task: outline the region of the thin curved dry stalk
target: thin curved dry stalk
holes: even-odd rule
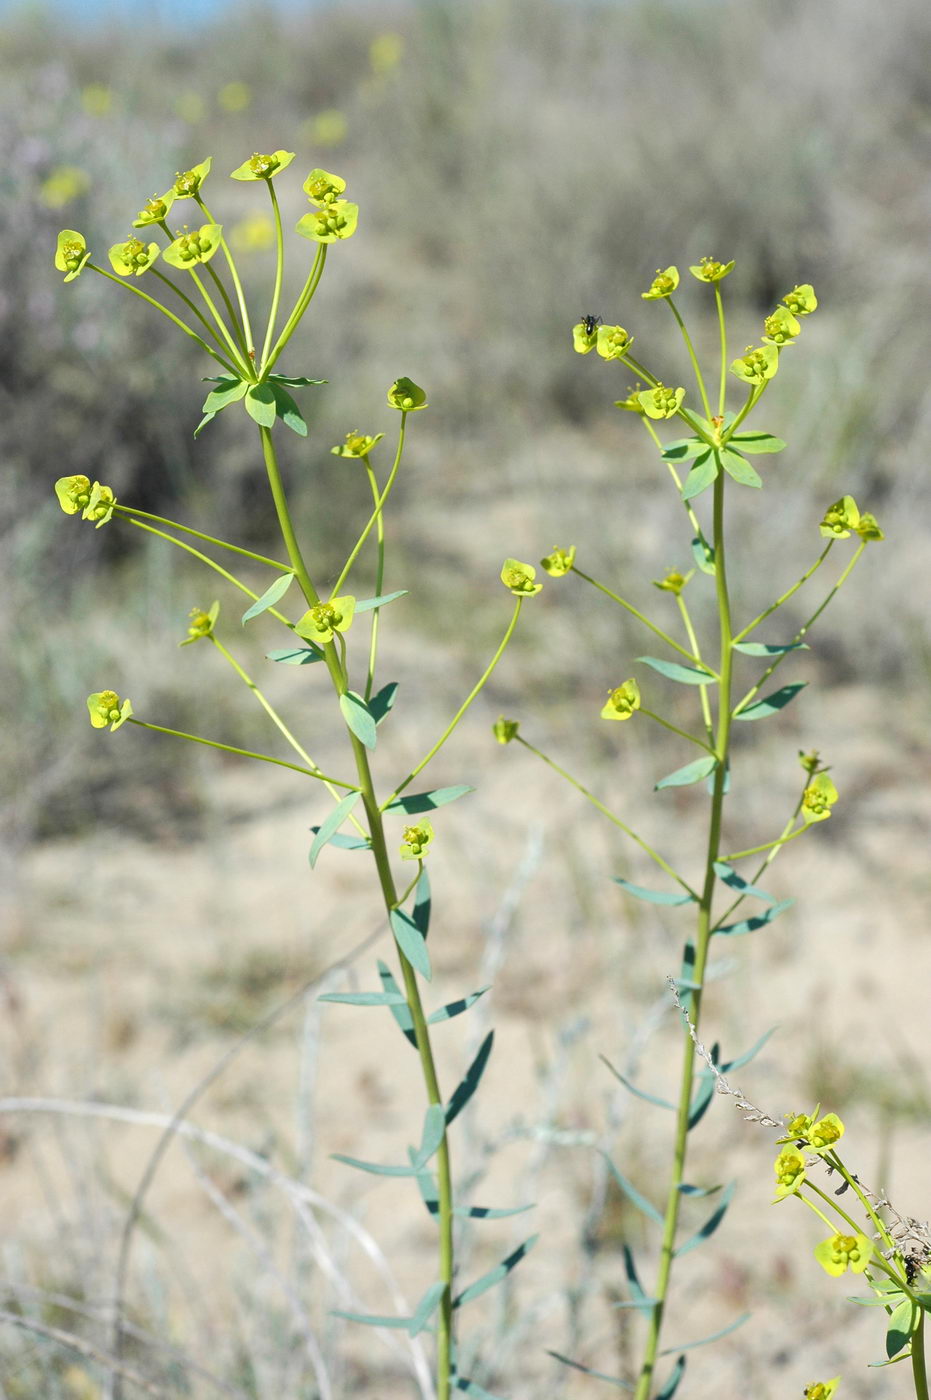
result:
[[[106,1367],[111,1371],[119,1371],[123,1378],[129,1380],[146,1394],[154,1397],[158,1400],[174,1400],[172,1393],[151,1382],[137,1371],[92,1343],[67,1332],[5,1310],[0,1308],[0,1322],[5,1322],[44,1337],[80,1354],[86,1359]]]

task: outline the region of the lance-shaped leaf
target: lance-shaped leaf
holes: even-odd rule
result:
[[[772,904],[759,914],[731,924],[715,928],[713,931],[715,935],[726,936],[740,936],[754,932],[769,924],[794,903],[794,899],[788,899],[777,903]]]
[[[648,665],[653,669],[668,678],[681,683],[695,685],[706,685],[716,683],[717,677],[706,669],[699,669],[674,662],[649,656],[642,656],[635,659]]]
[[[521,1244],[500,1263],[457,1295],[453,1301],[453,1308],[459,1308],[472,1301],[505,1279],[508,1275],[530,1251],[537,1242],[539,1235],[533,1235]]]
[[[368,700],[369,709],[374,718],[377,726],[382,722],[393,707],[398,689],[398,682],[389,682]]]
[[[384,808],[385,812],[402,811],[411,815],[430,811],[452,802],[475,790],[471,785],[459,785],[416,794],[404,795],[395,799]]]
[[[725,1215],[736,1188],[736,1183],[731,1183],[725,1189],[715,1210],[701,1228],[674,1250],[674,1257],[678,1258],[700,1245],[713,1234],[720,1224]]]
[[[459,1375],[452,1375],[450,1379],[453,1389],[472,1397],[472,1400],[501,1400],[501,1397],[494,1395],[473,1381]]]
[[[356,613],[377,609],[395,600],[408,594],[408,590],[400,590],[386,595],[381,595],[356,601],[355,608]]]
[[[275,384],[286,385],[290,387],[300,387],[326,385],[329,381],[325,379],[311,379],[304,376],[289,376],[281,374],[272,374],[267,377],[269,382]]]
[[[308,433],[307,424],[301,412],[290,393],[280,383],[270,384],[275,406],[276,414],[286,426],[300,436],[306,437]]]
[[[611,877],[613,882],[618,884],[628,893],[641,900],[658,905],[671,906],[678,906],[694,902],[694,896],[681,890],[673,892],[648,890],[621,877]]]
[[[711,544],[701,536],[692,539],[691,544],[692,555],[699,569],[706,574],[715,575],[715,551]]]
[[[898,1354],[907,1345],[921,1318],[921,1311],[910,1298],[906,1298],[893,1310],[887,1329],[885,1342],[886,1356],[890,1359]]]
[[[679,1183],[677,1189],[680,1194],[693,1198],[700,1198],[715,1194],[721,1189],[721,1184],[708,1187],[700,1187],[685,1183]],[[681,1348],[674,1348],[671,1350],[678,1350]]]
[[[411,916],[415,925],[425,940],[428,936],[432,904],[430,880],[426,867],[421,870],[415,889],[415,896]]]
[[[248,621],[275,605],[286,593],[295,577],[291,571],[279,575],[265,591],[244,613],[241,620],[243,625]]]
[[[810,649],[806,643],[795,641],[788,644],[772,644],[756,642],[733,643],[733,649],[750,656],[765,657],[787,653],[797,649]]]
[[[752,454],[771,453],[777,453],[785,449],[786,443],[781,439],[763,431],[751,431],[741,431],[732,435],[728,440],[729,444],[739,448],[740,452]]]
[[[662,1355],[668,1355],[697,1348],[720,1339],[736,1330],[750,1318],[751,1314],[747,1311],[726,1327],[695,1341],[673,1347],[666,1348],[658,1354]]]
[[[693,458],[708,450],[708,444],[698,437],[689,437],[671,442],[665,445],[661,453],[661,458],[665,461],[675,463]]]
[[[624,1244],[623,1248],[625,1276],[626,1276],[634,1304],[644,1309],[650,1309],[656,1304],[657,1300],[648,1296],[643,1288],[638,1276],[633,1255],[628,1245]]]
[[[492,1208],[480,1206],[462,1207],[454,1207],[453,1214],[459,1218],[482,1219],[504,1219],[536,1208],[532,1202],[531,1204],[512,1208]],[[434,1176],[430,1171],[419,1170],[416,1177],[421,1196],[428,1211],[432,1216],[437,1216],[439,1212],[438,1192]]]
[[[789,684],[773,692],[767,696],[734,713],[732,718],[736,720],[745,721],[757,720],[776,713],[787,705],[806,686],[807,682]]]
[[[490,990],[490,985],[481,988],[476,992],[446,1004],[433,1013],[428,1018],[427,1024],[435,1024],[452,1019],[464,1013],[482,996]]]
[[[339,696],[340,709],[347,726],[367,749],[374,750],[377,741],[376,721],[363,697],[350,690]]]
[[[311,665],[324,659],[323,651],[312,645],[307,647],[291,647],[277,650],[266,654],[266,658],[278,663],[292,665]]]
[[[441,1281],[430,1286],[421,1299],[410,1321],[408,1330],[411,1337],[415,1337],[428,1326],[442,1299],[445,1291],[446,1286]]]
[[[714,1093],[716,1080],[709,1070],[705,1069],[698,1076],[697,1088],[691,1103],[688,1122],[688,1131],[694,1129],[706,1113]],[[710,1051],[712,1063],[717,1067],[720,1057],[720,1044],[715,1042]],[[698,990],[697,985],[693,989]]]
[[[688,476],[682,486],[681,495],[683,500],[690,500],[703,492],[716,480],[718,473],[718,466],[713,453],[709,448],[696,457]]]
[[[648,1093],[639,1088],[617,1070],[607,1059],[604,1055],[598,1055],[601,1060],[617,1080],[634,1095],[654,1105],[668,1110],[675,1111],[675,1105],[668,1101]]]
[[[335,833],[330,838],[328,843],[338,849],[353,850],[370,850],[372,845],[371,840],[362,836],[339,833]],[[317,826],[313,826],[309,829],[316,836],[321,828]]]
[[[401,1003],[391,1004],[391,1013],[399,1028],[413,1047],[417,1047],[416,1035],[412,1017],[408,1006],[388,966],[379,959],[377,965],[382,985],[386,992],[401,995]]]
[[[758,488],[762,488],[762,480],[756,471],[739,452],[732,450],[729,446],[721,449],[720,455],[722,464],[726,472],[738,483],[746,486]]]
[[[774,897],[746,880],[726,862],[720,861],[714,861],[714,870],[725,885],[738,892],[744,897],[756,897],[769,904],[774,904],[778,901]]]
[[[493,1047],[494,1031],[490,1031],[485,1037],[466,1074],[450,1098],[446,1111],[446,1124],[451,1124],[465,1106],[476,1090],[486,1067]]]
[[[309,859],[311,867],[315,867],[316,862],[321,850],[333,837],[352,811],[361,796],[361,792],[357,790],[350,793],[338,803],[317,830],[310,851]]]
[[[208,393],[202,407],[202,411],[212,417],[230,404],[238,401],[244,397],[249,387],[249,382],[234,377],[222,376],[214,381],[217,387]]]
[[[364,993],[336,993],[324,994],[318,997],[318,1001],[368,1007],[373,1006],[398,1006],[407,1004],[405,998],[401,993],[381,992],[368,992]]]
[[[389,917],[392,931],[399,947],[409,963],[427,980],[431,980],[432,972],[429,956],[423,936],[411,917],[399,908],[391,909]]]
[[[581,1363],[549,1349],[545,1353],[562,1364],[588,1375],[606,1382],[614,1387],[630,1391],[634,1391],[634,1385],[623,1380],[595,1370]]]
[[[631,1182],[619,1171],[607,1153],[602,1151],[601,1155],[603,1156],[613,1177],[622,1191],[635,1206],[645,1215],[659,1225],[663,1225],[663,1216],[657,1208],[633,1186]]]
[[[657,1393],[656,1400],[671,1400],[677,1390],[685,1371],[687,1359],[681,1355],[661,1391]]]
[[[247,412],[259,426],[269,429],[273,427],[277,413],[275,386],[265,383],[251,386],[244,397],[244,404]]]
[[[337,1309],[333,1309],[330,1315],[363,1325],[383,1328],[408,1330],[412,1320],[408,1317],[370,1315]]]
[[[717,758],[713,755],[708,755],[678,769],[659,780],[655,785],[654,790],[659,790],[670,787],[691,785],[701,780],[714,771],[717,766]]]
[[[393,1177],[411,1177],[415,1175],[415,1168],[410,1165],[389,1166],[368,1162],[343,1154],[331,1154],[332,1159],[338,1161],[369,1174]]]
[[[749,1050],[725,1062],[721,1066],[722,1073],[726,1074],[749,1063],[759,1052],[779,1027],[773,1026],[762,1035]],[[702,1072],[710,1075],[710,1071],[706,1070]]]
[[[411,1163],[417,1173],[421,1171],[435,1154],[445,1137],[445,1118],[442,1104],[431,1104],[426,1112],[421,1144]]]

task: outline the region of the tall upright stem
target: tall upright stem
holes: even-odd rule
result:
[[[696,1034],[699,1026],[702,995],[712,928],[712,906],[716,880],[714,865],[719,853],[731,724],[732,631],[725,562],[724,507],[725,474],[721,470],[714,484],[714,539],[720,654],[719,704],[715,749],[718,761],[711,801],[705,873],[699,906],[695,948],[691,1017]],[[695,1044],[689,1035],[685,1034],[673,1155],[673,1168],[666,1202],[660,1260],[649,1330],[634,1400],[650,1399],[673,1260],[684,1176],[695,1064]]]

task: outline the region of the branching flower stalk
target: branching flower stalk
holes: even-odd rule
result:
[[[429,1022],[445,1022],[467,1010],[481,993],[459,998],[427,1017],[420,984],[432,974],[426,942],[431,900],[425,862],[436,834],[428,814],[472,790],[464,786],[403,795],[456,729],[493,672],[514,633],[525,600],[540,591],[533,567],[509,558],[500,577],[515,602],[501,642],[480,678],[424,758],[380,800],[371,764],[378,728],[394,704],[394,683],[375,691],[380,611],[403,592],[383,595],[386,558],[384,511],[401,466],[408,416],[427,407],[425,391],[402,376],[387,391],[387,407],[401,416],[396,452],[386,481],[381,487],[369,456],[383,436],[350,431],[332,453],[364,465],[374,506],[347,557],[330,598],[321,597],[301,546],[288,498],[274,430],[281,423],[303,439],[309,431],[292,393],[326,381],[271,372],[310,308],[325,266],[328,246],[354,235],[359,209],[345,198],[345,180],[322,169],[313,170],[303,184],[311,207],[295,230],[317,249],[304,285],[276,338],[283,282],[284,234],[274,180],[294,160],[291,152],[252,155],[231,178],[266,183],[275,222],[276,263],[262,347],[256,358],[249,312],[233,255],[202,195],[210,159],[177,176],[168,192],[147,202],[133,227],[162,233],[167,247],[135,237],[108,250],[112,273],[92,262],[84,237],[74,229],[61,232],[54,262],[68,282],[87,271],[98,273],[139,297],[193,339],[223,370],[205,401],[196,436],[220,413],[240,403],[253,423],[287,563],[118,501],[110,487],[78,475],[61,477],[54,487],[63,511],[101,526],[120,520],[179,548],[250,599],[242,624],[262,615],[287,629],[289,647],[268,653],[269,660],[294,666],[318,665],[328,677],[346,730],[355,773],[350,780],[325,773],[218,634],[220,604],[193,609],[184,646],[207,641],[249,689],[300,763],[154,723],[135,714],[132,703],[109,688],[88,696],[88,715],[94,728],[116,730],[127,724],[290,770],[327,787],[336,805],[314,832],[310,864],[332,845],[365,850],[373,860],[386,916],[394,941],[403,993],[386,965],[379,963],[383,992],[326,995],[323,1000],[388,1009],[418,1055],[427,1104],[418,1145],[398,1168],[341,1158],[363,1172],[414,1178],[438,1230],[436,1274],[410,1319],[341,1313],[357,1323],[406,1329],[412,1338],[428,1328],[436,1335],[435,1374],[437,1400],[448,1400],[452,1390],[481,1393],[458,1369],[454,1327],[461,1308],[510,1271],[534,1243],[529,1239],[488,1275],[456,1294],[453,1215],[493,1218],[513,1212],[468,1207],[455,1201],[448,1127],[475,1092],[491,1048],[488,1040],[448,1101],[440,1091]],[[193,287],[192,297],[156,267],[156,278],[176,295],[208,338],[133,283],[159,260]],[[120,1360],[132,1230],[123,1231],[115,1290],[113,1400],[121,1396]],[[364,686],[354,691],[347,634],[355,618],[371,611],[373,624],[363,658]],[[364,600],[343,592],[374,532],[375,595]],[[217,548],[274,577],[262,593],[206,552]],[[398,816],[408,821],[394,857],[413,862],[414,874],[397,881],[386,827]],[[175,232],[168,221],[175,202],[192,199],[207,223]],[[295,583],[305,610],[295,619],[285,608],[285,596]],[[212,260],[221,252],[233,285],[232,297]],[[220,300],[211,296],[200,273],[205,267]],[[339,832],[349,822],[357,835]]]

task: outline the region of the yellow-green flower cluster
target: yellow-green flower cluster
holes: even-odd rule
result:
[[[331,453],[345,458],[358,459],[364,459],[379,441],[383,438],[384,434],[379,434],[372,436],[361,434],[355,429],[346,434],[344,443],[336,445],[331,448]]]
[[[827,1382],[814,1382],[809,1384],[804,1391],[805,1400],[828,1400],[834,1395],[840,1380],[839,1376]]]
[[[801,812],[805,824],[826,820],[831,816],[831,809],[838,799],[838,792],[833,782],[826,773],[822,772],[816,775],[811,783],[804,789]]]
[[[778,369],[778,348],[772,344],[765,344],[759,348],[748,347],[744,355],[733,361],[730,367],[732,374],[755,386],[761,385],[775,376]]]
[[[677,570],[669,570],[662,580],[654,580],[653,585],[658,589],[670,592],[679,597],[685,587],[694,574],[695,570],[690,570],[685,576]]]
[[[406,376],[402,376],[393,383],[387,392],[387,402],[389,406],[404,412],[409,412],[423,409],[428,406],[425,391]]]
[[[623,327],[619,325],[602,325],[598,327],[595,339],[598,354],[607,361],[622,359],[629,349],[633,342],[633,336]]]
[[[55,492],[62,510],[70,515],[80,512],[84,520],[93,520],[97,528],[105,524],[111,519],[116,502],[115,496],[111,489],[95,481],[92,485],[86,476],[79,474],[60,478],[55,483]]]
[[[176,174],[172,192],[176,199],[191,198],[196,198],[200,193],[201,188],[211,168],[212,158],[208,156],[204,161],[184,172]]]
[[[800,333],[801,327],[797,318],[784,306],[778,306],[774,311],[764,322],[764,341],[779,348],[792,343]]]
[[[547,574],[554,578],[563,577],[573,568],[576,551],[576,546],[572,545],[568,550],[558,547],[554,547],[552,553],[540,560],[541,566]]]
[[[708,256],[703,256],[697,265],[690,265],[689,270],[698,280],[708,283],[717,283],[729,274],[735,266],[734,259],[724,264]]]
[[[193,607],[189,615],[191,620],[188,630],[188,637],[178,645],[183,646],[190,645],[204,638],[212,635],[219,612],[219,601],[214,601],[209,610],[206,611],[198,607]]]
[[[492,732],[498,744],[507,744],[518,736],[519,722],[500,716],[494,723]]]
[[[885,537],[874,516],[869,513],[861,513],[854,498],[846,494],[828,508],[819,526],[821,535],[830,539],[848,538],[853,531],[864,541],[878,541]]]
[[[295,632],[306,639],[322,645],[332,641],[335,634],[346,632],[352,623],[356,601],[355,596],[346,596],[333,598],[327,602],[319,602],[309,609],[295,625]]]
[[[635,712],[641,708],[641,698],[639,686],[636,680],[632,678],[627,680],[609,693],[609,697],[600,713],[600,718],[616,721],[624,721],[630,719]]]
[[[57,269],[65,273],[64,281],[69,282],[79,276],[89,258],[90,254],[83,235],[76,230],[64,229],[58,235],[54,264]]]
[[[434,839],[434,830],[429,820],[423,819],[418,824],[409,826],[403,831],[400,852],[402,860],[424,860]]]
[[[841,1277],[848,1269],[854,1273],[863,1273],[868,1266],[874,1247],[871,1241],[859,1232],[854,1235],[837,1233],[817,1246],[814,1252],[817,1260],[830,1276]]]
[[[120,276],[142,275],[155,262],[159,255],[158,245],[153,242],[147,245],[136,237],[130,237],[125,243],[113,245],[108,251],[109,260],[115,272]]]
[[[522,597],[533,596],[541,591],[542,585],[535,582],[536,571],[533,566],[512,558],[507,558],[503,564],[500,575],[501,580],[504,584],[515,596]]]
[[[164,251],[163,256],[166,263],[176,268],[187,269],[193,265],[207,263],[214,255],[221,245],[222,226],[208,223],[195,230],[183,231]]]
[[[642,410],[651,419],[667,419],[673,417],[678,411],[686,394],[683,387],[672,389],[659,382],[655,387],[640,392],[637,396]]]
[[[295,157],[295,153],[277,150],[271,154],[254,153],[250,158],[231,173],[231,178],[242,181],[270,180],[274,175],[288,167]]]
[[[137,228],[164,222],[176,197],[175,191],[172,189],[162,195],[156,195],[147,201],[133,222],[133,227]]]
[[[314,208],[299,221],[296,228],[300,235],[317,242],[327,244],[350,237],[356,230],[358,219],[358,206],[341,198],[346,186],[345,181],[340,177],[320,169],[314,169],[304,182],[303,188]]]
[[[93,727],[100,729],[109,726],[114,732],[132,716],[133,708],[129,698],[122,700],[112,689],[91,694],[86,698],[90,721]]]
[[[658,269],[649,289],[641,295],[643,299],[662,299],[668,297],[675,291],[679,284],[679,273],[677,268],[672,265],[663,270]]]
[[[797,1192],[805,1177],[805,1159],[797,1149],[787,1148],[782,1151],[773,1165],[776,1177],[776,1197],[777,1201]]]

